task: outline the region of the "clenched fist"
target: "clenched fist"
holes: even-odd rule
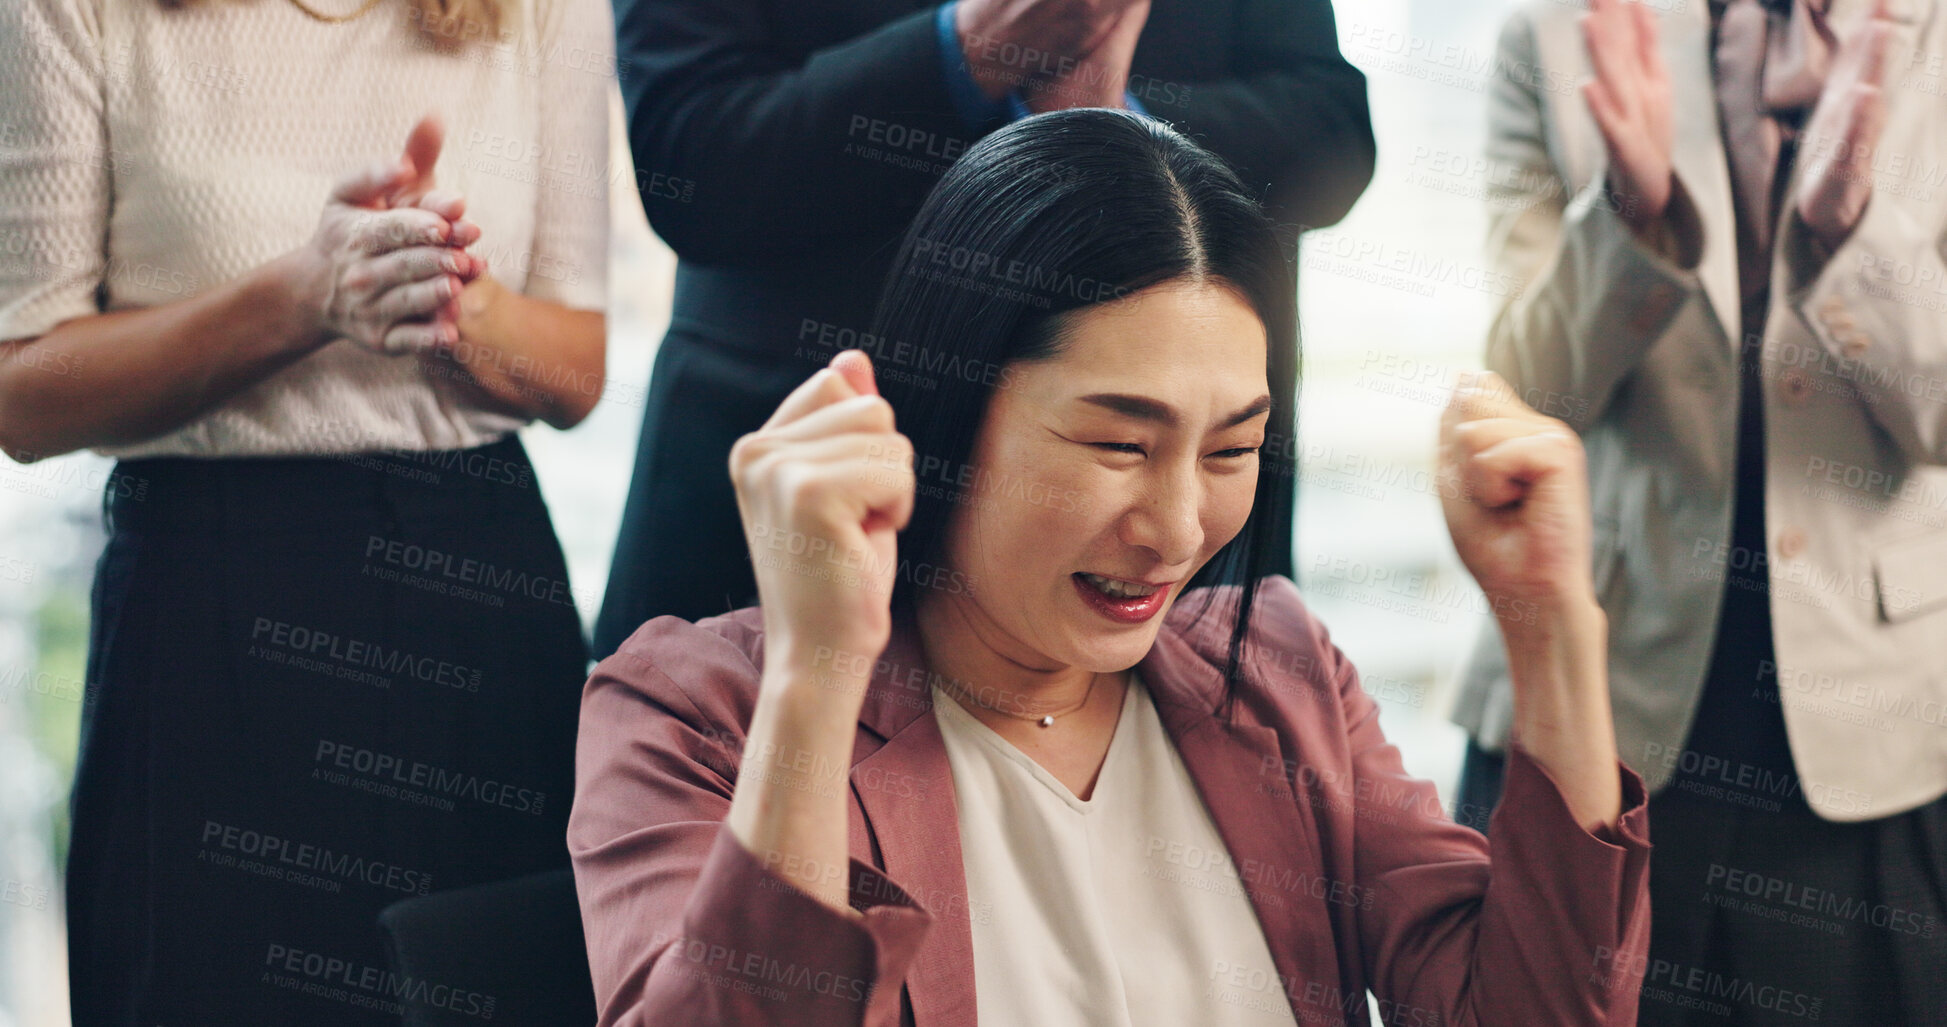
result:
[[[870,360],[860,351],[845,351],[792,392],[760,429],[739,439],[731,449],[729,465],[755,573],[766,634],[767,661],[806,663],[820,654],[848,653],[847,666],[869,666],[889,642],[897,555],[896,534],[910,519],[916,501],[911,442],[895,429],[893,407],[877,393]],[[860,698],[870,675],[852,674]]]
[[[1518,615],[1570,599],[1593,598],[1591,559],[1591,515],[1583,448],[1578,436],[1562,422],[1540,414],[1519,400],[1505,381],[1490,371],[1462,378],[1441,421],[1439,476],[1444,512],[1458,555],[1500,613]]]

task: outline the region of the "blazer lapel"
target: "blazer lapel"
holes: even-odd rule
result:
[[[1227,724],[1213,715],[1222,684],[1220,672],[1201,657],[1173,625],[1166,625],[1139,667],[1158,713],[1240,874],[1288,995],[1308,994],[1307,984],[1317,980],[1339,1005],[1335,1016],[1345,1017],[1344,1002],[1364,1003],[1363,994],[1337,1002],[1348,988],[1339,967],[1320,842],[1293,786],[1300,754],[1286,752],[1274,730],[1256,723]],[[884,872],[935,918],[905,982],[918,1027],[958,1027],[977,1023],[971,924],[950,763],[931,708],[931,677],[910,618],[899,619],[861,711],[861,725],[883,742],[854,764],[850,779],[859,805],[852,827],[852,854],[864,860],[876,852]],[[1317,1018],[1319,1011],[1293,1009],[1301,1022]]]
[[[1729,171],[1719,121],[1714,80],[1711,23],[1707,4],[1697,2],[1660,17],[1661,45],[1670,80],[1673,103],[1673,165],[1697,209],[1703,227],[1704,245],[1697,270],[1705,293],[1724,330],[1734,359],[1742,331],[1740,291],[1738,282],[1735,219]]]
[[[869,861],[875,845],[883,872],[934,918],[904,983],[919,1027],[959,1027],[976,1024],[971,915],[966,890],[951,769],[931,706],[930,676],[910,617],[896,620],[892,639],[879,661],[861,715],[861,724],[884,742],[854,764],[850,776],[858,811],[852,822],[851,847],[854,857]],[[873,744],[862,736],[860,747]]]
[[[1309,811],[1298,804],[1292,786],[1300,754],[1285,751],[1274,729],[1259,724],[1223,722],[1214,713],[1222,688],[1221,672],[1201,657],[1182,636],[1166,628],[1138,668],[1154,699],[1157,711],[1235,864],[1290,997],[1310,993],[1306,983],[1318,980],[1336,1000],[1342,991],[1331,915],[1324,898],[1332,892]],[[1316,1019],[1320,1011],[1293,1007],[1300,1023]],[[1362,990],[1355,1000],[1361,1009],[1365,1002]]]

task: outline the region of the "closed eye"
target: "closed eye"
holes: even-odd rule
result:
[[[1254,447],[1239,447],[1220,451],[1212,455],[1225,458],[1240,458],[1258,452],[1261,447],[1252,446]]]
[[[1088,442],[1092,447],[1129,456],[1150,456],[1144,452],[1140,442]]]

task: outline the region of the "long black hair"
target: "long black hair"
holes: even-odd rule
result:
[[[958,502],[953,492],[928,484],[961,478],[984,413],[1012,362],[1052,357],[1062,349],[1071,312],[1165,282],[1183,279],[1227,285],[1251,306],[1267,330],[1267,373],[1272,406],[1252,511],[1241,531],[1193,577],[1185,593],[1201,590],[1203,617],[1221,585],[1235,585],[1235,614],[1224,672],[1226,712],[1237,694],[1243,646],[1259,581],[1287,564],[1291,541],[1268,527],[1286,523],[1295,483],[1295,397],[1299,369],[1295,275],[1262,208],[1223,161],[1158,120],[1124,111],[1087,107],[1021,119],[985,137],[952,164],[918,211],[891,266],[871,332],[882,347],[881,389],[914,447],[917,467],[941,473],[922,476],[913,517],[900,538],[901,565],[892,602],[909,608],[919,587],[940,587],[941,578],[907,570],[940,565],[947,527]]]

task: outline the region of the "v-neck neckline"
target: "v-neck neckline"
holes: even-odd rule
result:
[[[950,716],[967,726],[974,738],[1025,769],[1033,778],[1076,813],[1087,814],[1100,806],[1104,783],[1111,778],[1111,769],[1119,764],[1118,752],[1135,743],[1128,736],[1133,732],[1138,689],[1143,687],[1132,667],[1110,742],[1097,773],[1090,798],[1085,800],[1078,797],[1058,778],[1037,761],[983,722],[935,684],[932,689],[935,711],[944,704],[951,707]]]

